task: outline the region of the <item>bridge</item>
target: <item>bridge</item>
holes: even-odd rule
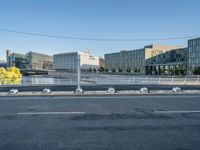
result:
[[[20,73],[21,71],[22,75],[26,76],[27,75],[46,75],[49,73],[47,72],[51,70],[43,69],[20,69]]]

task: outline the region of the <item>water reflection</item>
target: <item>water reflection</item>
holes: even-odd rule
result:
[[[21,84],[22,80],[22,78],[0,78],[0,85],[17,85]]]
[[[22,85],[32,85],[36,84],[34,85],[43,84],[60,84],[58,85],[63,84],[72,84],[76,81],[72,79],[57,78],[51,77],[44,76],[46,77],[40,76],[24,76],[22,81],[21,84]]]

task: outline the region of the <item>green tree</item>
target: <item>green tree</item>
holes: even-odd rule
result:
[[[126,71],[129,73],[131,72],[131,69],[129,68],[128,67]]]
[[[105,68],[101,67],[97,70],[100,72],[104,72],[105,70]]]
[[[175,75],[180,75],[180,68],[177,68],[176,66],[175,71]]]
[[[120,67],[118,71],[121,72],[122,72],[122,69]]]
[[[92,68],[89,68],[89,72],[92,72]]]
[[[186,69],[184,68],[180,68],[180,73],[181,75],[185,75],[186,71]]]
[[[195,67],[193,71],[193,74],[196,75],[200,75],[200,67]]]
[[[134,72],[137,73],[137,68],[136,69],[135,67]]]

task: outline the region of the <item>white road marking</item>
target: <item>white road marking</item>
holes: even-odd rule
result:
[[[76,114],[74,115],[79,114],[85,114],[85,112],[21,112],[16,114],[21,115],[73,115]]]
[[[183,110],[179,111],[173,111],[167,110],[169,111],[154,111],[155,114],[177,114],[190,113],[200,113],[200,110],[188,111]]]

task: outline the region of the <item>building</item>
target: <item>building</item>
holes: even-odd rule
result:
[[[31,69],[35,70],[39,69],[38,70],[42,69],[49,70],[53,69],[53,58],[52,56],[39,53],[34,52],[30,52],[26,54],[26,56],[28,64],[28,68]]]
[[[181,46],[172,46],[154,45],[148,45],[141,49],[132,50],[128,51],[124,50],[120,52],[116,53],[105,54],[105,68],[110,72],[133,72],[137,73],[144,74],[148,71],[146,71],[146,66],[148,65],[148,61],[146,63],[146,60],[150,60],[149,59],[156,56],[157,55],[164,53],[173,49],[182,48]]]
[[[98,69],[100,65],[99,64],[99,57],[94,57],[89,54],[89,52],[69,52],[71,53],[67,53],[55,54],[53,57],[53,68],[56,70],[62,70],[71,71],[75,72],[77,68],[78,60],[78,55],[80,55],[80,66],[82,70],[86,70],[93,69],[97,70]]]
[[[127,51],[123,50],[123,51],[117,53],[105,54],[105,68],[110,72],[131,72],[138,71],[142,73],[143,71],[144,73],[144,49],[140,49],[136,50]]]
[[[13,66],[17,67],[21,69],[26,69],[28,64],[27,63],[27,59],[25,54],[15,53],[9,50],[6,51],[7,65],[9,67],[13,67]]]
[[[187,64],[188,52],[188,48],[179,48],[177,49],[173,49],[157,55],[149,58],[150,59],[146,59],[145,70],[146,70],[145,74],[152,75],[160,75],[164,74],[171,75],[178,75],[182,74],[183,75],[187,74]]]
[[[194,68],[200,67],[200,38],[196,38],[194,39],[188,40],[188,74],[193,74],[193,71],[196,69]]]
[[[7,68],[7,64],[4,60],[0,60],[0,67]]]
[[[99,57],[99,64],[100,68],[103,68],[104,70],[105,66],[105,59],[103,57]]]
[[[7,66],[10,67],[15,66],[21,69],[26,69],[39,70],[46,69],[44,70],[49,70],[53,68],[53,57],[48,55],[38,53],[34,52],[30,52],[26,54],[14,53],[12,51],[8,50],[6,52],[7,62]]]

